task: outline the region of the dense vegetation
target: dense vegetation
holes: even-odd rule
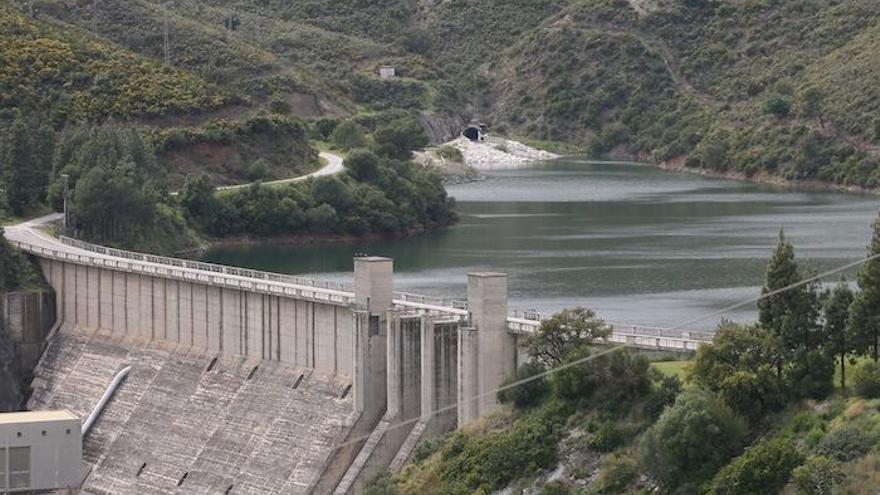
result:
[[[104,1],[98,6],[54,0],[12,2],[24,12],[36,5],[36,21],[6,8],[3,15],[10,34],[3,34],[9,61],[30,56],[51,71],[53,84],[38,83],[24,62],[15,62],[16,105],[52,109],[55,124],[71,118],[158,117],[168,124],[168,117],[236,103],[248,108],[271,106],[311,118],[327,112],[373,118],[387,112],[440,113],[485,117],[500,131],[537,140],[565,141],[595,153],[627,154],[728,174],[822,181],[874,189],[880,178],[880,95],[876,52],[880,47],[880,15],[873,0],[746,1],[738,2],[675,0],[596,0],[371,2],[311,0],[307,2],[250,2],[242,0],[179,1],[170,7],[158,0]],[[374,72],[382,63],[395,66],[401,78],[381,81]],[[166,19],[170,30],[169,69],[157,63],[165,57],[162,34]],[[66,44],[72,56],[61,57],[47,42]],[[108,76],[92,81],[90,74],[99,69]],[[236,164],[239,175],[250,165]],[[16,50],[25,39],[30,49]]]
[[[345,160],[346,172],[342,177],[330,176],[278,186],[263,186],[258,183],[246,188],[216,194],[203,178],[189,180],[181,193],[181,201],[187,216],[213,236],[245,235],[250,234],[261,236],[343,234],[353,235],[378,234],[394,235],[419,231],[449,224],[455,219],[452,204],[436,175],[431,171],[397,159],[380,157],[370,151],[356,150]]]
[[[46,123],[58,126],[68,121],[105,119],[109,117],[129,118],[198,111],[218,107],[230,99],[216,88],[197,77],[182,71],[165,68],[157,63],[137,57],[125,51],[67,30],[63,30],[32,21],[7,7],[1,7],[0,12],[0,52],[0,102],[6,118],[10,110],[36,111],[46,114]]]
[[[837,493],[873,493],[880,484],[876,469],[880,464],[880,366],[873,352],[880,339],[875,292],[880,288],[880,260],[874,259],[862,265],[855,294],[843,281],[831,290],[821,290],[798,265],[792,245],[781,235],[768,265],[757,324],[722,323],[711,343],[701,346],[688,365],[684,385],[675,375],[664,376],[651,366],[645,355],[602,345],[611,328],[583,307],[563,311],[548,320],[522,344],[530,359],[510,380],[530,382],[499,392],[499,400],[511,406],[483,421],[438,440],[426,440],[415,450],[414,461],[396,476],[380,476],[369,488],[372,494],[446,493],[488,493],[505,488],[547,494],[615,494],[619,493],[736,494],[775,493],[817,495]],[[835,358],[842,364],[859,362],[849,390],[842,372],[835,392]],[[869,254],[880,253],[880,218],[869,250]],[[556,481],[546,481],[552,470]]]

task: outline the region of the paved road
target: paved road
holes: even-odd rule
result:
[[[343,159],[341,156],[328,152],[321,152],[320,157],[326,160],[327,164],[320,169],[312,173],[297,177],[266,182],[263,182],[264,185],[275,185],[301,181],[311,178],[323,176],[334,175],[344,170]],[[218,187],[217,190],[234,190],[249,186],[252,183],[235,185]]]

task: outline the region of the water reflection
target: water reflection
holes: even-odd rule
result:
[[[766,186],[663,172],[644,165],[565,159],[542,164],[528,169],[490,172],[486,181],[452,187],[449,192],[457,198],[462,219],[457,226],[408,239],[299,247],[268,245],[216,249],[206,254],[207,261],[345,281],[350,280],[353,254],[364,253],[395,258],[397,289],[451,297],[464,297],[466,272],[474,270],[504,271],[510,275],[511,305],[550,311],[577,304],[591,306],[611,320],[669,327],[757,294],[766,261],[781,225],[802,257],[810,257],[816,269],[825,270],[863,256],[878,203],[875,197],[838,193],[792,191]],[[751,319],[755,311],[747,308],[726,316],[735,319]]]

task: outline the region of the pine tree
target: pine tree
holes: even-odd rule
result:
[[[827,337],[827,351],[830,356],[836,356],[840,359],[841,381],[841,387],[845,387],[845,366],[846,356],[854,350],[847,323],[849,316],[849,311],[855,296],[847,284],[845,277],[842,277],[827,299],[824,309],[825,321],[824,330]]]
[[[51,128],[31,123],[21,119],[16,119],[9,128],[3,140],[3,144],[0,148],[0,170],[6,186],[6,200],[12,212],[19,215],[45,199],[46,190],[49,180],[54,134]]]
[[[810,283],[760,299],[758,303],[760,324],[780,336],[783,346],[789,356],[808,350],[819,348],[822,344],[818,330],[819,302],[815,283]],[[768,265],[762,295],[767,295],[802,281],[801,273],[795,258],[793,246],[785,240],[784,232],[780,230],[778,244]]]
[[[849,321],[850,332],[853,340],[853,347],[856,354],[865,355],[871,353],[875,362],[880,360],[880,258],[873,258],[863,264],[858,272],[857,279],[860,291],[856,296],[851,309]],[[873,224],[873,235],[868,250],[868,258],[880,255],[880,216]]]

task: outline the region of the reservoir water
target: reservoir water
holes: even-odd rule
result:
[[[661,171],[646,165],[589,161],[585,159],[569,158],[540,163],[525,169],[486,172],[486,180],[448,188],[457,201],[462,221],[449,228],[405,239],[308,246],[260,245],[216,248],[205,254],[206,261],[351,283],[352,256],[366,254],[394,258],[396,290],[446,297],[464,297],[467,272],[481,270],[508,272],[511,308],[534,309],[547,312],[578,305],[595,309],[603,317],[614,322],[670,327],[758,295],[763,272],[781,226],[802,262],[808,259],[819,272],[863,257],[880,198],[846,193],[802,191]],[[754,319],[755,309],[751,306],[724,315],[731,320]],[[703,331],[714,327],[718,317],[692,327]]]

